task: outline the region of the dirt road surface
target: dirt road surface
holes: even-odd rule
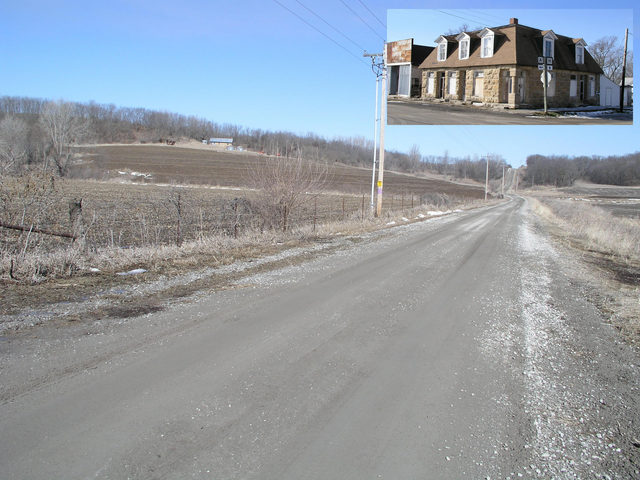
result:
[[[361,237],[351,248],[344,247],[308,262],[245,278],[235,288],[195,297],[166,311],[107,325],[86,319],[84,336],[27,342],[27,337],[39,338],[39,327],[24,336],[6,334],[0,342],[2,389],[0,411],[0,476],[5,479],[98,478],[228,479],[603,478],[639,478],[639,358],[588,300],[572,258],[552,244],[537,224],[525,201],[517,198],[499,206],[450,215]],[[41,380],[26,387],[20,379],[36,375]],[[55,369],[58,361],[70,366],[63,373]]]

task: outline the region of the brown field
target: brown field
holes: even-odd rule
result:
[[[317,228],[338,222],[364,227],[370,220],[370,170],[336,164],[331,166],[326,193],[308,196],[284,217],[265,217],[255,191],[247,188],[249,166],[264,158],[256,154],[217,152],[203,149],[142,145],[85,146],[78,150],[71,178],[58,178],[35,170],[22,176],[0,178],[0,219],[5,227],[0,229],[0,277],[23,281],[38,281],[44,278],[72,276],[90,258],[101,254],[101,263],[110,263],[103,256],[132,257],[131,261],[118,260],[114,263],[140,266],[137,253],[148,251],[158,257],[158,247],[180,247],[183,242],[211,243],[212,239],[244,239],[250,242],[266,233],[283,230],[315,234]],[[413,207],[429,210],[447,210],[475,204],[483,195],[482,188],[401,174],[389,173],[385,176],[383,214],[378,223],[383,226],[390,216],[409,216]],[[181,257],[180,248],[166,255]],[[80,242],[72,241],[69,236],[76,236]]]
[[[614,216],[640,219],[640,187],[627,187],[621,186],[599,185],[582,182],[577,182],[574,186],[559,189],[562,195],[568,198],[585,202],[611,212]]]
[[[78,148],[78,152],[81,163],[75,168],[74,175],[86,178],[109,179],[117,178],[148,183],[208,185],[234,187],[247,186],[247,171],[249,166],[264,157],[254,153],[227,152],[185,147],[161,145],[110,145]],[[450,196],[479,199],[485,195],[482,187],[470,185],[462,185],[441,180],[391,172],[385,172],[385,193],[422,196],[436,193]],[[331,166],[328,190],[354,194],[370,194],[372,172],[368,169],[348,166],[337,163]],[[133,173],[151,175],[147,178],[130,174]]]

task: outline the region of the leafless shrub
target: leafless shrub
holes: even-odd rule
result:
[[[248,167],[247,180],[254,190],[253,203],[257,212],[262,216],[264,228],[281,228],[284,233],[289,228],[288,219],[294,209],[311,200],[319,194],[326,188],[328,177],[328,167],[324,164],[306,161],[299,156],[295,158],[274,157],[264,158]]]
[[[73,155],[70,146],[80,141],[87,133],[87,121],[77,115],[76,106],[69,102],[57,101],[59,102],[48,102],[43,106],[40,118],[40,122],[50,144],[49,153],[46,159],[54,162],[57,172],[61,176],[65,176],[68,172]]]
[[[27,125],[23,120],[8,114],[0,123],[0,173],[5,174],[18,171],[27,158],[28,152],[28,140],[29,130]]]

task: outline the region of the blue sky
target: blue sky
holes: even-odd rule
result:
[[[601,1],[537,1],[535,7],[557,11],[525,10],[532,2],[497,0],[490,4],[497,10],[482,10],[486,3],[475,0],[458,0],[442,11],[443,2],[428,1],[364,0],[281,0],[209,1],[119,0],[87,2],[71,1],[0,1],[0,56],[1,60],[0,95],[15,95],[150,108],[200,116],[221,123],[231,123],[270,130],[285,130],[303,134],[310,131],[326,137],[373,136],[375,79],[361,50],[380,51],[388,30],[377,21],[388,22],[390,40],[411,37],[430,46],[440,32],[467,23],[471,26],[506,24],[513,15],[529,26],[551,28],[559,34],[581,36],[589,42],[605,35],[623,36],[625,26],[634,32],[629,13],[635,2],[628,0],[613,0],[605,5],[610,9],[626,9],[606,13],[594,9],[603,5]],[[502,154],[512,165],[522,164],[528,154],[616,154],[640,150],[639,121],[633,126],[526,127],[512,126],[387,126],[386,143],[388,148],[406,152],[416,143],[423,154],[478,155],[489,153]],[[337,46],[282,6],[293,11],[342,45]],[[305,9],[304,4],[349,38],[343,37]]]

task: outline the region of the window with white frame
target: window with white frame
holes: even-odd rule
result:
[[[457,85],[456,72],[449,72],[448,75],[448,94],[451,95],[455,95],[456,93]]]
[[[459,59],[463,60],[469,58],[469,40],[468,38],[461,41],[460,40],[459,55]]]
[[[481,57],[484,58],[493,57],[494,39],[494,34],[490,34],[482,37],[481,50]]]
[[[545,57],[549,57],[553,58],[554,56],[555,44],[555,40],[557,40],[557,36],[550,30],[544,35],[543,40],[543,54]]]
[[[577,76],[575,75],[571,75],[570,78],[570,97],[576,97],[577,95]]]
[[[444,61],[446,60],[447,52],[447,43],[446,41],[442,41],[438,46],[438,61]]]
[[[428,74],[427,83],[427,93],[432,95],[434,94],[435,86],[435,75],[432,71]]]
[[[475,71],[473,77],[473,96],[479,97],[483,97],[483,91],[484,71]]]
[[[576,64],[584,64],[584,46],[580,45],[576,45],[575,60]]]

